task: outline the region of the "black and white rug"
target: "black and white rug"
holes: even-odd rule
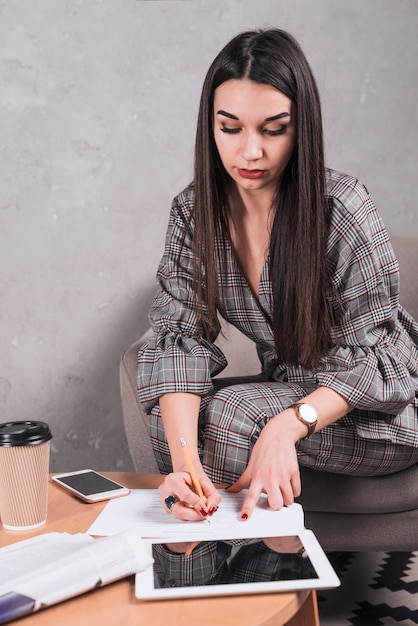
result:
[[[328,557],[341,581],[341,586],[335,590],[318,591],[318,602],[321,626],[418,626],[418,551],[416,552],[394,552],[330,553]]]

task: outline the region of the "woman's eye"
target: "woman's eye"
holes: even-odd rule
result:
[[[265,129],[265,133],[271,136],[275,136],[280,135],[285,133],[286,129],[286,127],[281,127],[278,129]]]
[[[239,132],[241,130],[238,128],[232,128],[224,126],[223,125],[220,129],[222,132],[231,134],[235,134]]]

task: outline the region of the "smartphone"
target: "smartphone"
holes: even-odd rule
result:
[[[77,471],[52,476],[52,481],[64,488],[87,503],[91,503],[123,496],[130,494],[129,489],[97,472],[90,469],[85,469]]]

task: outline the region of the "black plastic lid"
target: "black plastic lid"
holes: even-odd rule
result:
[[[16,422],[11,422],[0,424],[0,446],[6,446],[10,447],[31,445],[43,443],[51,439],[52,435],[49,427],[46,423],[38,421],[14,421]]]

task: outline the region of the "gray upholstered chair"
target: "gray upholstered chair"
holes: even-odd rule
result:
[[[306,526],[313,530],[326,551],[410,551],[418,549],[418,464],[411,468],[389,476],[368,478],[336,475],[302,468],[302,495],[300,499],[304,509]],[[138,348],[148,336],[148,332],[122,355],[120,371],[122,405],[124,424],[130,451],[135,469],[139,472],[158,472],[150,444],[147,418],[137,401],[136,390],[136,369]],[[418,320],[418,239],[410,237],[393,237],[392,241],[400,263],[401,271],[401,300],[406,309]],[[227,336],[219,340],[219,344],[227,357],[229,366],[222,373],[222,377],[251,375],[259,372],[259,365],[253,344],[236,329],[228,327]]]

